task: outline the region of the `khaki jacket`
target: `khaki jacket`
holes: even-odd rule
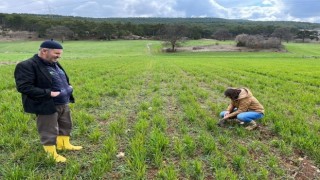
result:
[[[231,100],[231,104],[228,106],[227,111],[231,113],[227,116],[230,117],[234,117],[243,112],[251,111],[264,113],[264,108],[260,103],[252,94],[250,90],[246,88],[241,88],[240,87],[241,91],[237,100]],[[233,111],[236,107],[237,109],[237,110],[233,112]]]

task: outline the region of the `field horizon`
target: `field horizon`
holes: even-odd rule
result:
[[[320,70],[320,45],[314,44],[284,43],[287,52],[196,52],[161,53],[161,41],[138,40],[134,41],[118,40],[120,41],[67,41],[63,43],[64,52],[60,62],[70,77],[70,82],[74,88],[75,103],[71,105],[73,119],[72,144],[84,146],[82,151],[76,152],[58,151],[69,160],[64,164],[57,164],[47,158],[39,141],[35,123],[35,116],[23,112],[20,95],[16,90],[13,75],[16,62],[27,59],[37,52],[40,41],[4,42],[0,44],[0,67],[1,71],[0,86],[0,137],[0,179],[293,179],[320,179]],[[233,125],[223,128],[217,126],[219,113],[227,108],[229,101],[222,94],[227,87],[248,87],[267,110],[265,117],[258,121],[260,129],[247,131],[243,126]],[[218,42],[197,40],[185,42],[184,46],[215,44]]]

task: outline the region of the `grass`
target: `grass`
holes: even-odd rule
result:
[[[20,94],[16,91],[13,76],[15,62],[31,57],[37,50],[40,42],[6,42],[0,44],[0,67],[1,71],[0,82],[0,164],[0,179],[157,179],[285,179],[292,178],[292,168],[298,171],[300,167],[299,158],[305,158],[318,168],[320,164],[320,140],[319,136],[320,126],[320,89],[320,78],[319,46],[311,44],[285,44],[288,53],[266,52],[219,52],[162,54],[159,49],[161,43],[157,41],[112,41],[108,42],[76,41],[64,43],[64,55],[60,61],[66,70],[75,89],[76,103],[71,105],[74,129],[72,135],[72,143],[84,146],[81,152],[58,152],[69,159],[66,164],[56,164],[47,159],[40,144],[33,115],[23,113]],[[220,111],[225,109],[229,101],[222,96],[226,87],[249,87],[266,109],[266,116],[259,122],[263,128],[256,131],[247,131],[242,127],[219,128],[216,125]],[[206,45],[208,40],[190,41],[185,45]],[[115,156],[123,151],[126,157],[120,158]],[[288,165],[289,160],[295,163]]]

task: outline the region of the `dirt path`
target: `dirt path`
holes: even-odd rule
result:
[[[7,65],[11,65],[19,63],[20,62],[10,62],[6,61],[8,62],[0,62],[0,66]]]

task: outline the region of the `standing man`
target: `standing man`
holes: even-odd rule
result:
[[[63,149],[68,150],[79,150],[83,148],[80,146],[74,146],[70,144],[70,136],[72,128],[71,115],[70,109],[68,103],[74,103],[74,98],[72,94],[73,89],[69,82],[69,79],[66,73],[58,61],[62,54],[63,48],[59,43],[52,40],[44,41],[40,46],[39,52],[29,59],[18,63],[15,69],[14,75],[17,89],[22,95],[22,100],[24,111],[28,113],[36,114],[36,121],[38,132],[40,136],[40,140],[46,152],[55,159],[56,162],[65,162],[66,158],[58,154],[57,153],[56,149],[61,150]]]

